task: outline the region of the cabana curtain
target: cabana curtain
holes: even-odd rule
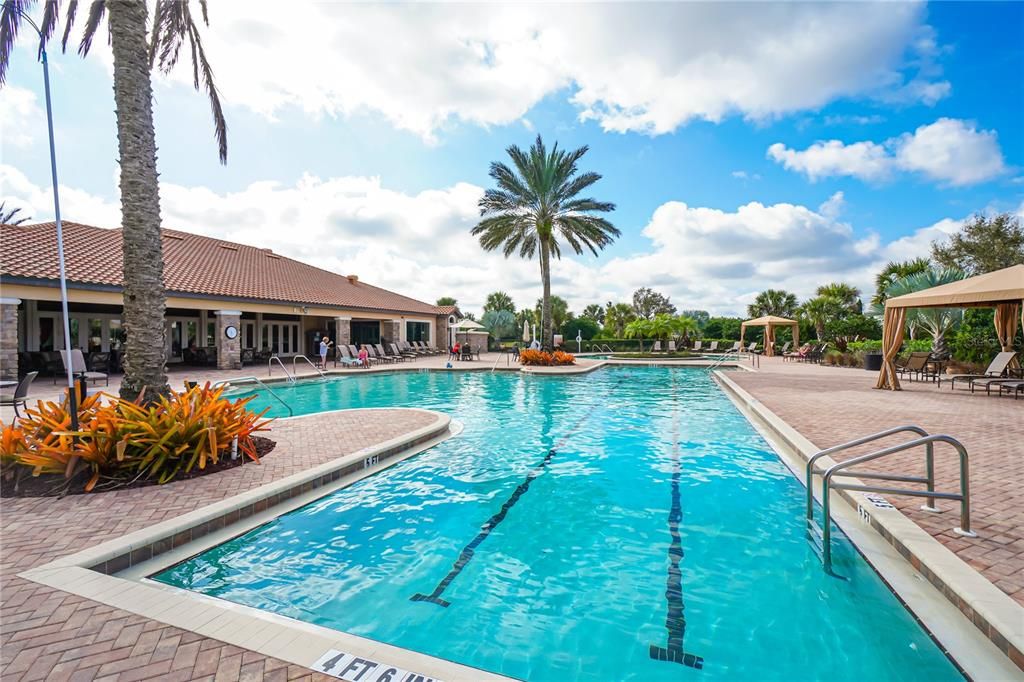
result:
[[[883,321],[883,334],[882,343],[883,361],[876,388],[880,389],[901,390],[899,381],[896,371],[895,361],[898,353],[903,343],[906,309],[902,308],[886,307]]]
[[[787,326],[792,328],[793,342],[794,346],[799,346],[799,323],[794,320],[769,315],[743,322],[741,325],[741,342],[744,338],[747,326],[761,326],[765,327],[765,356],[774,356],[775,328],[781,326]]]
[[[996,331],[1001,347],[1002,351],[1013,351],[1013,342],[1017,332],[1018,320],[1018,313],[1021,309],[1021,305],[1014,303],[1003,303],[996,306],[994,321]],[[1011,362],[1011,366],[1015,367],[1020,365],[1018,361],[1015,357]]]

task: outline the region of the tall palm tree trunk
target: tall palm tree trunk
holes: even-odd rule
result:
[[[550,246],[546,240],[542,240],[540,246],[540,252],[539,256],[542,280],[542,338],[541,343],[544,350],[551,351],[553,347],[553,322],[550,279]]]
[[[135,399],[144,389],[147,400],[167,392],[164,320],[166,302],[164,293],[158,180],[147,35],[147,3],[132,0],[107,0],[114,67],[113,75],[120,160],[120,186],[122,206],[123,267],[123,322],[127,336],[123,378],[120,390],[121,397]]]

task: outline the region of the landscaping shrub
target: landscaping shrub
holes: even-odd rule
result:
[[[222,397],[223,388],[213,389],[207,384],[159,398],[158,402],[147,405],[115,398],[101,393],[88,396],[79,407],[79,430],[71,431],[71,418],[67,404],[39,401],[36,408],[30,408],[18,423],[2,426],[0,463],[5,475],[12,475],[16,467],[27,467],[35,477],[42,474],[63,474],[74,456],[90,474],[85,490],[92,490],[101,477],[124,481],[142,479],[165,483],[196,468],[203,469],[210,463],[217,464],[225,454],[229,454],[236,438],[239,452],[259,462],[252,436],[255,432],[265,430],[270,421],[246,408],[254,396],[232,401]]]
[[[570,365],[575,364],[575,358],[572,354],[557,350],[553,353],[549,353],[545,351],[528,349],[520,352],[520,361],[522,365],[537,366],[547,366]]]

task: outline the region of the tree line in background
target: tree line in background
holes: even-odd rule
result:
[[[886,299],[965,278],[1024,263],[1024,230],[1017,216],[1005,213],[992,216],[977,215],[947,241],[933,242],[930,257],[889,263],[876,275],[875,290],[865,306],[860,289],[845,282],[829,282],[818,287],[814,296],[801,302],[794,293],[771,288],[758,294],[747,310],[748,318],[709,315],[705,310],[678,310],[668,296],[648,288],[636,289],[629,302],[590,303],[576,314],[562,297],[550,295],[551,328],[568,342],[579,336],[586,341],[633,339],[641,341],[675,339],[687,345],[698,339],[740,340],[741,323],[746,319],[770,315],[799,320],[800,339],[827,342],[844,353],[852,342],[881,340],[881,320]],[[982,362],[996,352],[998,344],[993,324],[993,309],[919,309],[908,311],[907,322],[910,340],[929,339],[933,352],[950,355],[964,362]],[[539,326],[544,302],[539,299],[533,308],[518,308],[507,292],[495,291],[487,296],[479,322],[498,340],[520,340],[524,323]],[[763,343],[763,328],[753,328],[747,331],[747,340]],[[778,328],[775,339],[779,344],[791,339],[789,329]],[[441,298],[437,305],[456,305],[454,298]]]

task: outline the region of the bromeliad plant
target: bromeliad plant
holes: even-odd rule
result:
[[[67,405],[40,401],[19,423],[4,426],[0,432],[0,463],[6,475],[13,475],[20,466],[30,469],[33,475],[65,473],[69,459],[79,457],[79,466],[88,469],[90,476],[84,489],[91,492],[102,477],[118,482],[143,479],[165,484],[176,477],[219,462],[237,444],[238,451],[258,463],[259,459],[252,437],[255,432],[266,430],[270,420],[249,410],[247,406],[254,396],[234,401],[222,397],[224,388],[214,389],[208,384],[172,394],[148,405],[98,394],[86,398],[80,407],[78,431],[72,431]]]

